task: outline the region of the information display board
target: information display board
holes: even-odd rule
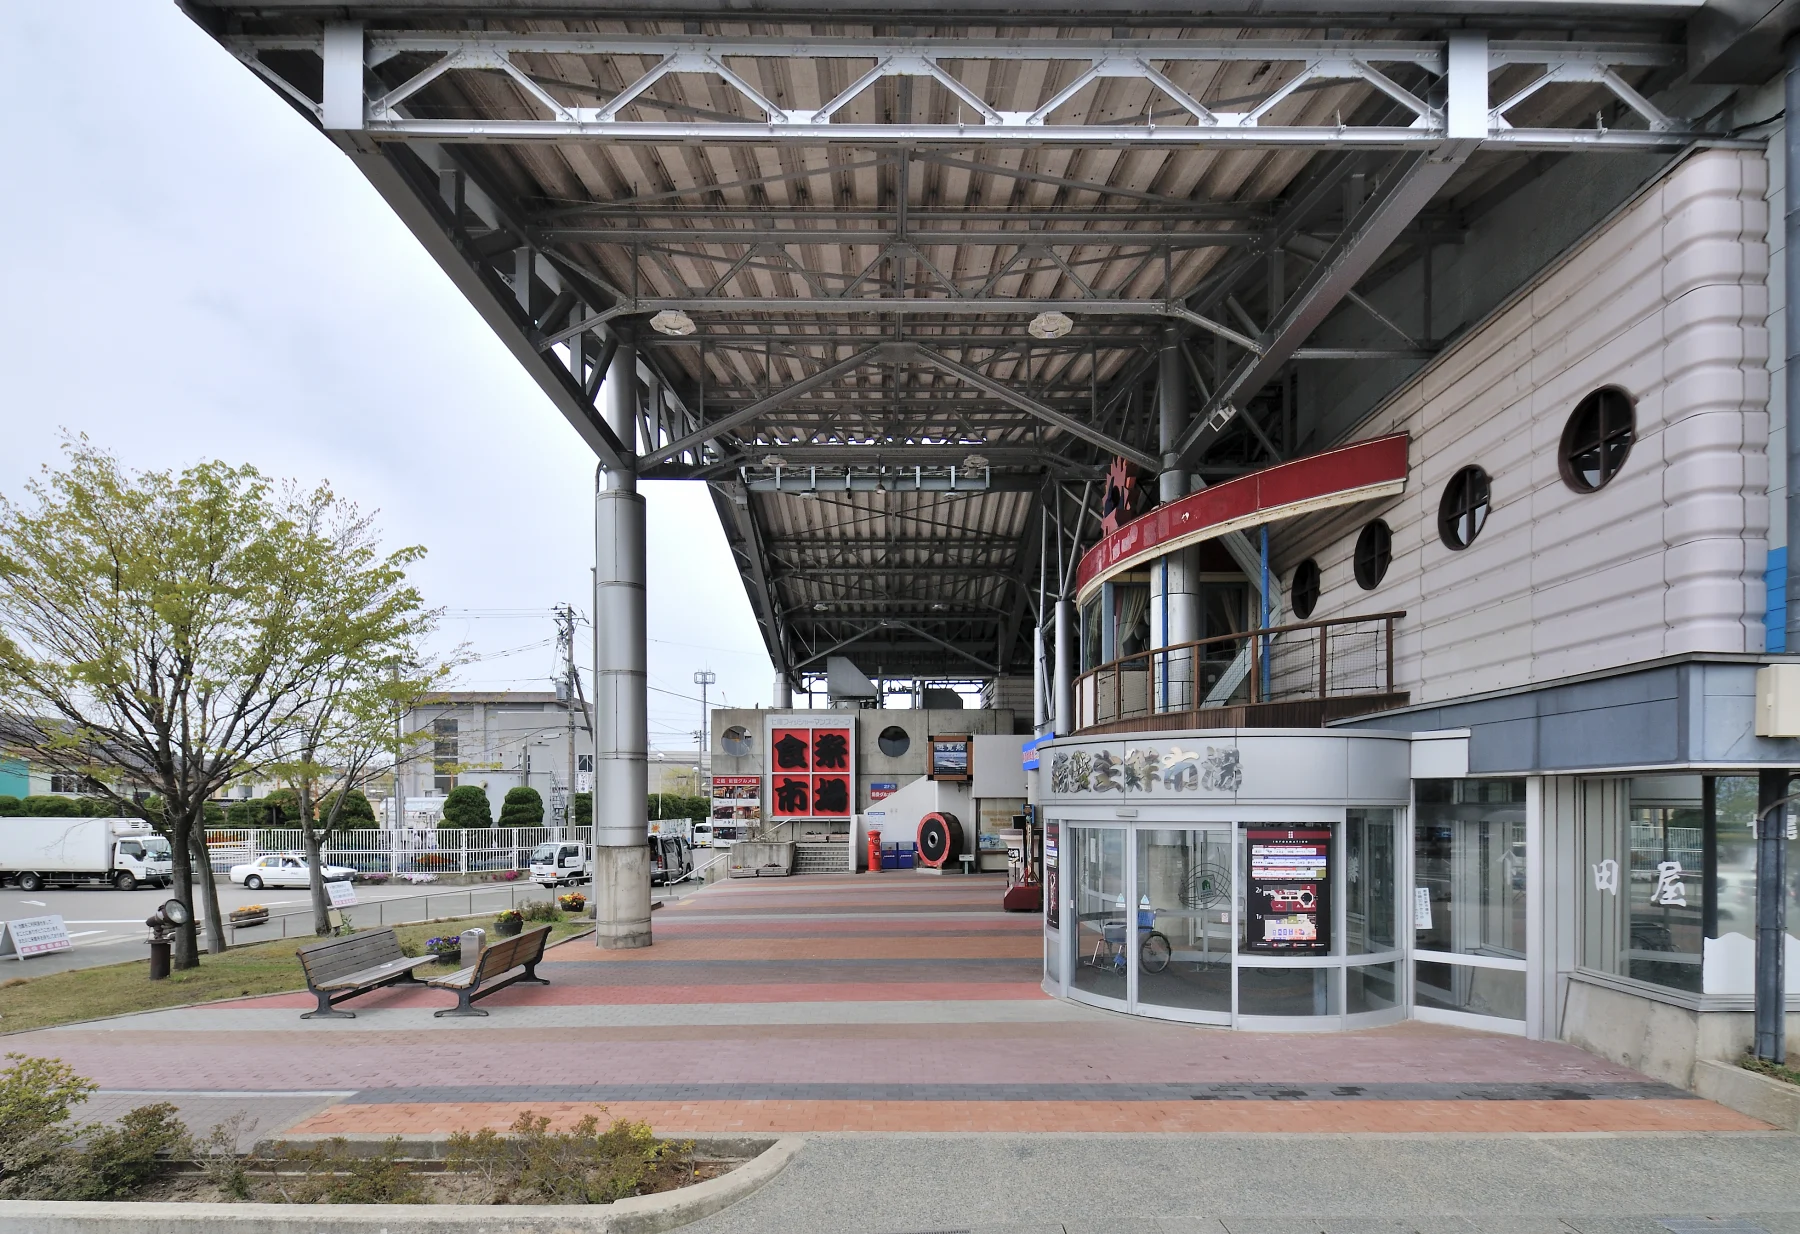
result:
[[[70,950],[73,944],[67,932],[64,920],[59,914],[0,922],[0,956],[12,955],[22,961],[30,956]]]
[[[1044,907],[1047,927],[1054,929],[1060,929],[1059,822],[1048,822],[1044,824],[1043,841],[1043,871]]]
[[[331,908],[339,909],[356,906],[358,902],[354,884],[348,880],[333,880],[325,882],[325,887]]]
[[[971,762],[972,738],[968,735],[934,735],[929,738],[930,752],[927,778],[944,781],[969,781],[972,775]]]
[[[1331,831],[1324,829],[1258,829],[1247,830],[1248,877],[1246,949],[1257,953],[1322,954],[1329,951],[1331,913],[1329,900]]]
[[[779,819],[808,818],[849,819],[853,813],[852,772],[853,733],[849,724],[840,721],[814,724],[786,721],[772,723],[768,745],[771,758],[769,778],[770,816]]]

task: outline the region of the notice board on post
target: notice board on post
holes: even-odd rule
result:
[[[1246,949],[1255,952],[1283,954],[1324,954],[1329,951],[1331,912],[1329,899],[1331,830],[1323,828],[1293,829],[1252,828],[1247,831],[1248,868]]]

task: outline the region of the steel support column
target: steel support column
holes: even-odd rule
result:
[[[1053,692],[1054,696],[1053,714],[1054,731],[1057,736],[1065,736],[1074,731],[1075,715],[1074,683],[1075,645],[1077,626],[1075,604],[1063,598],[1055,603],[1055,662]]]
[[[640,948],[652,944],[647,794],[648,723],[647,718],[646,508],[632,468],[607,469],[598,470],[595,499],[595,594],[594,603],[596,712],[593,838],[597,946],[610,949]],[[622,442],[635,441],[638,405],[635,344],[629,332],[622,332],[602,389],[605,421]]]
[[[1753,1054],[1759,1058],[1778,1063],[1785,1063],[1785,949],[1787,945],[1786,894],[1787,811],[1793,806],[1780,804],[1788,792],[1790,773],[1782,769],[1763,769],[1759,775],[1759,801],[1756,837],[1756,914],[1754,1030]]]

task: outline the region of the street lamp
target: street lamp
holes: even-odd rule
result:
[[[704,753],[708,737],[708,718],[707,689],[716,682],[716,673],[710,670],[700,670],[693,673],[693,682],[701,687],[701,728],[697,734],[696,769],[696,795],[703,795],[702,789]]]

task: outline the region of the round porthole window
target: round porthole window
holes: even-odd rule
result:
[[[726,729],[721,736],[721,745],[726,754],[733,757],[746,757],[752,752],[752,738],[747,728],[741,725],[735,725]]]
[[[1319,598],[1321,582],[1320,570],[1314,558],[1307,558],[1295,568],[1291,584],[1291,605],[1295,616],[1301,620],[1309,619],[1316,607]]]
[[[1360,532],[1355,546],[1353,568],[1357,583],[1363,590],[1372,590],[1380,584],[1391,562],[1391,530],[1383,520],[1375,519],[1366,524]]]
[[[1635,439],[1635,409],[1631,397],[1619,387],[1609,386],[1591,392],[1578,403],[1567,423],[1560,442],[1559,467],[1564,482],[1575,491],[1589,494],[1603,487],[1623,468]]]
[[[878,748],[883,755],[892,758],[900,757],[906,754],[910,747],[910,738],[906,730],[898,726],[887,726],[877,737]]]
[[[1466,466],[1454,474],[1446,485],[1440,503],[1438,525],[1441,539],[1448,548],[1459,551],[1468,547],[1479,534],[1490,512],[1490,485],[1487,473],[1478,466]]]

